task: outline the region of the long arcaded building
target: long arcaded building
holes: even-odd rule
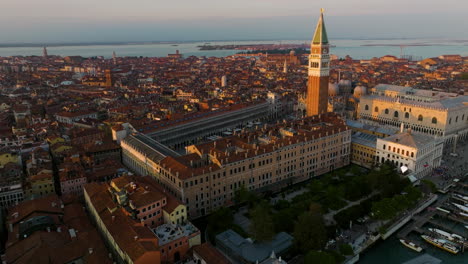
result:
[[[124,163],[140,174],[146,174],[151,175],[170,192],[187,204],[189,214],[192,218],[204,215],[221,206],[233,204],[234,192],[243,186],[251,191],[263,191],[280,188],[285,186],[303,181],[349,164],[350,158],[351,131],[341,117],[333,113],[327,113],[322,115],[314,116],[299,120],[287,122],[282,122],[272,125],[265,125],[261,128],[245,129],[231,136],[206,143],[188,146],[186,155],[173,155],[154,145],[143,142],[133,135],[129,136],[122,141],[123,157]]]
[[[282,109],[281,105],[284,103],[276,99],[271,99],[249,105],[235,105],[225,108],[203,113],[196,113],[192,115],[188,115],[182,118],[177,120],[160,122],[152,126],[147,126],[139,131],[163,144],[177,150],[183,149],[185,146],[193,144],[206,137],[215,135],[219,135],[228,130],[239,126],[246,125],[250,122],[271,120],[278,117],[278,112]]]

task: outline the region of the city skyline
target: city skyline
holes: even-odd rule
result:
[[[457,263],[466,259],[468,218],[468,37],[466,32],[468,3],[454,0],[435,2],[423,0],[289,0],[177,0],[109,0],[91,1],[29,0],[3,3],[0,12],[0,207],[2,214],[0,247],[2,263],[197,264],[276,264],[423,263]]]
[[[131,6],[123,1],[103,1],[91,4],[89,0],[71,4],[52,0],[46,0],[39,3],[28,1],[28,8],[13,2],[5,3],[0,14],[0,30],[4,33],[0,38],[0,43],[42,43],[75,42],[172,41],[270,39],[308,39],[312,37],[314,24],[317,18],[316,10],[323,6],[330,21],[328,25],[332,33],[329,38],[452,38],[463,39],[466,34],[460,25],[468,22],[462,12],[453,12],[453,6],[467,5],[453,0],[422,6],[423,1],[417,0],[407,4],[400,1],[389,3],[381,1],[342,1],[310,3],[302,0],[285,3],[281,1],[239,1],[217,5],[211,0],[197,1],[196,5],[186,1],[174,3],[141,1],[133,2]]]

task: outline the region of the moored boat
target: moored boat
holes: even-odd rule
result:
[[[462,199],[468,202],[468,196],[464,196],[456,193],[454,193],[454,196],[460,199]]]
[[[458,247],[454,245],[443,239],[432,238],[432,237],[425,235],[420,236],[427,242],[439,248],[449,252],[453,254],[458,254],[460,250],[459,249]]]
[[[412,242],[402,239],[400,239],[400,242],[405,246],[417,252],[421,252],[423,249],[419,246],[415,244]]]
[[[441,236],[452,241],[464,241],[465,239],[461,236],[457,234],[452,234],[443,230],[435,228],[428,228],[428,230]]]
[[[468,213],[468,207],[455,203],[451,203],[459,209],[465,212],[466,213]]]

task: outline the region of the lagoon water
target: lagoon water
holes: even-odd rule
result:
[[[456,255],[450,253],[437,248],[419,239],[415,239],[415,241],[426,248],[422,253],[418,253],[402,245],[394,235],[386,240],[378,242],[362,254],[361,255],[358,264],[398,264],[406,262],[423,254],[428,254],[442,261],[441,264],[464,264],[468,263],[468,252]]]
[[[428,254],[442,261],[441,264],[464,264],[468,263],[468,253],[466,249],[464,253],[460,253],[456,255],[433,246],[426,242],[417,234],[413,232],[407,238],[414,242],[425,249],[422,253],[418,253],[402,245],[397,238],[397,234],[395,234],[386,240],[381,240],[361,254],[359,264],[375,264],[373,263],[384,264],[388,263],[391,264],[404,263],[423,254]],[[432,220],[447,227],[454,232],[464,237],[468,237],[468,230],[461,224],[441,217],[435,216]],[[423,229],[434,227],[430,224],[424,224]]]
[[[464,56],[468,56],[468,40],[421,39],[390,39],[374,40],[370,39],[366,40],[338,39],[331,40],[331,44],[337,47],[331,48],[331,53],[342,57],[349,55],[356,59],[364,59],[389,55],[399,56],[401,52],[400,45],[404,45],[403,54],[425,58],[438,56],[444,54],[459,54]],[[48,54],[53,55],[67,56],[78,55],[85,57],[100,56],[110,58],[114,50],[119,57],[130,56],[159,57],[165,56],[178,50],[185,56],[214,56],[218,57],[231,55],[240,52],[240,50],[208,50],[202,51],[197,47],[208,42],[180,42],[182,43],[131,44],[121,45],[53,46],[47,48]],[[19,55],[25,56],[32,55],[42,55],[42,47],[0,47],[0,57]],[[310,40],[276,40],[272,41],[209,41],[209,45],[254,44],[285,44],[292,43],[296,44],[305,43],[310,43]]]

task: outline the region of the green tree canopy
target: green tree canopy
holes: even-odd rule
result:
[[[232,224],[233,220],[233,216],[232,212],[229,208],[225,207],[221,207],[212,213],[208,218],[208,226],[214,230],[215,231],[219,231],[217,230],[223,231],[229,227]]]
[[[235,191],[234,195],[234,200],[236,204],[244,203],[248,203],[249,206],[251,206],[257,202],[258,202],[259,198],[257,194],[251,191],[247,190],[247,188],[243,185]]]
[[[372,205],[372,212],[375,218],[379,219],[384,220],[390,219],[395,216],[397,212],[394,206],[393,202],[391,198],[385,198],[380,201],[376,202]]]
[[[339,246],[340,252],[340,253],[347,256],[354,255],[354,252],[351,246],[352,245],[346,244],[342,244]]]
[[[268,241],[273,238],[275,233],[274,229],[274,225],[272,215],[271,217],[270,207],[268,203],[264,201],[258,203],[254,208],[250,210],[250,218],[251,222],[250,227],[250,232],[254,239],[261,241]]]
[[[309,251],[305,256],[304,261],[305,264],[335,264],[336,262],[334,256],[326,252],[317,251],[311,250],[313,251]]]
[[[310,212],[305,212],[299,216],[298,220],[295,225],[294,231],[294,235],[296,246],[304,253],[314,249],[317,250],[321,249],[325,246],[327,239],[327,234],[323,219],[321,214],[314,214]]]

